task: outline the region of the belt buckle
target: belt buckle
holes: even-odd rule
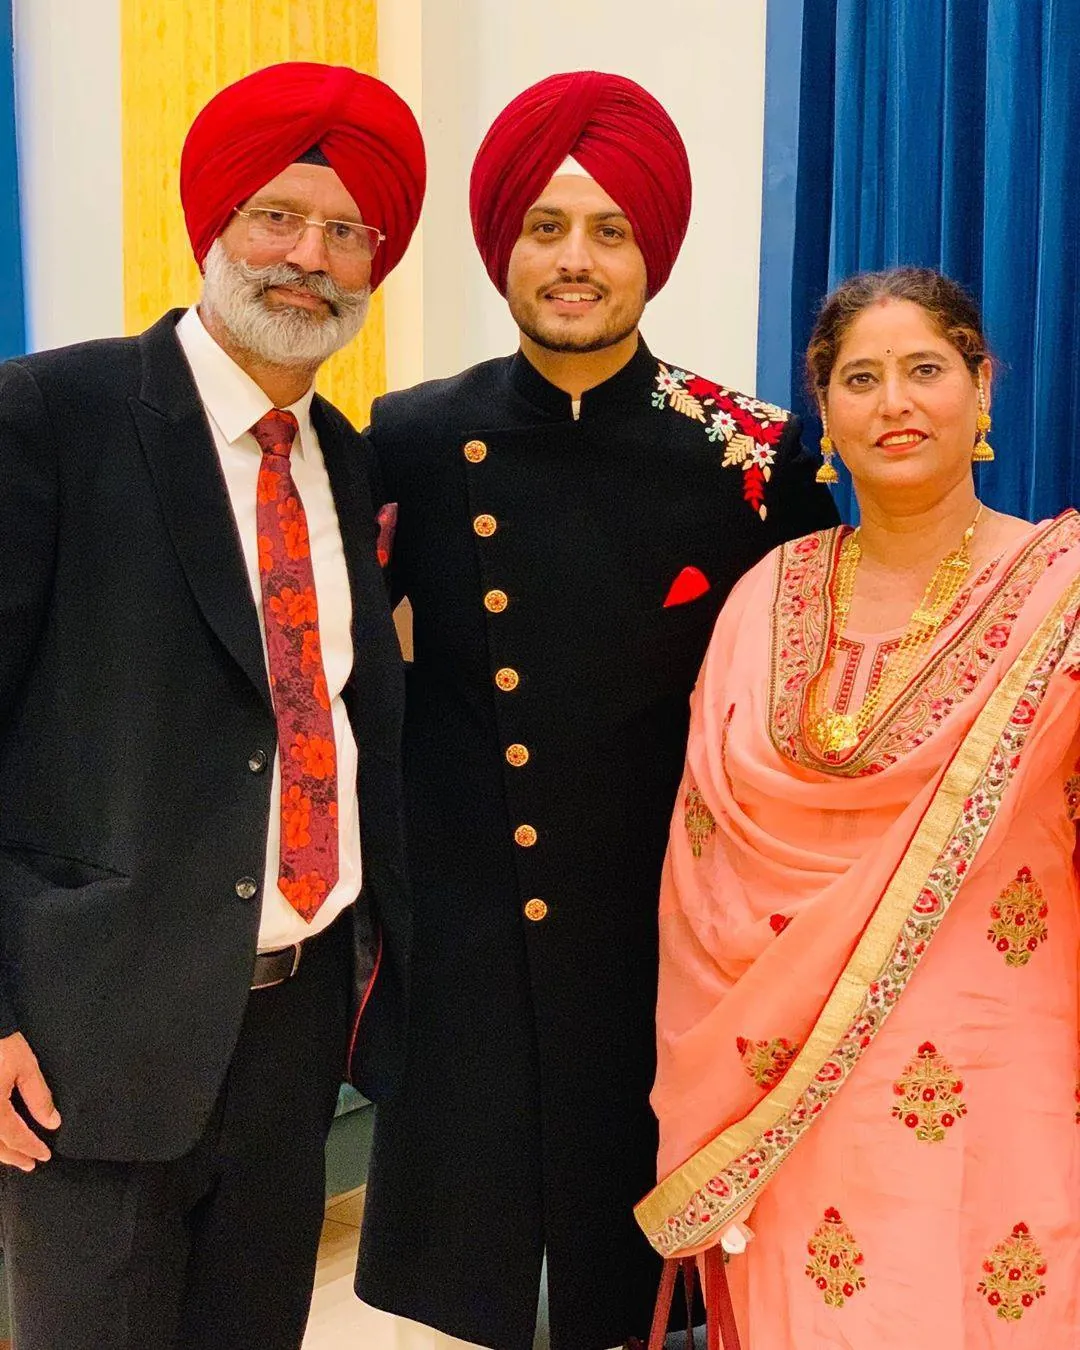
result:
[[[293,957],[292,964],[289,973],[278,978],[258,983],[251,983],[251,991],[261,990],[276,987],[294,977],[300,964],[302,952],[302,942],[292,943]],[[265,956],[276,956],[289,949],[283,948],[271,953],[261,953]]]

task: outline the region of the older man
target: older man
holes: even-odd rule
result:
[[[377,552],[376,506],[359,440],[345,419],[312,390],[317,367],[360,329],[371,290],[402,256],[418,217],[424,184],[423,143],[409,110],[384,84],[347,69],[295,63],[262,70],[217,95],[194,123],[183,151],[181,197],[204,283],[199,308],[171,313],[138,338],[103,341],[11,361],[0,369],[0,1122],[0,1218],[19,1350],[297,1349],[305,1326],[322,1212],[323,1145],[344,1071],[376,1098],[393,1077],[404,1016],[409,928],[400,845],[401,665]]]
[[[555,76],[526,91],[497,118],[478,153],[472,177],[472,225],[483,260],[520,330],[520,350],[455,377],[377,401],[369,434],[390,498],[400,504],[393,579],[413,602],[416,646],[406,713],[406,784],[416,919],[409,1053],[403,1091],[379,1110],[357,1289],[367,1303],[497,1350],[532,1347],[542,1256],[547,1252],[551,1343],[558,1350],[600,1350],[646,1332],[658,1270],[630,1210],[655,1179],[656,1128],[647,1102],[653,1077],[659,873],[683,759],[689,693],[720,605],[739,576],[777,543],[837,519],[788,414],[651,355],[638,331],[645,303],[667,280],[688,223],[691,188],[686,152],[671,118],[640,86],[618,76],[587,72]],[[424,1344],[419,1332],[401,1330],[400,1346]]]

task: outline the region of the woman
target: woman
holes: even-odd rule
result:
[[[739,1320],[749,1350],[989,1349],[1080,1345],[1080,1126],[1077,1115],[1079,891],[1073,860],[1080,800],[1080,517],[1073,510],[1035,526],[977,502],[971,460],[993,458],[986,436],[992,370],[976,307],[957,286],[932,271],[904,269],[849,279],[825,303],[807,354],[808,373],[826,425],[826,463],[834,445],[853,477],[862,525],[814,534],[774,552],[741,581],[721,615],[695,692],[687,764],[662,885],[658,1073],[653,1102],[661,1123],[660,1186],[638,1206],[639,1223],[664,1256],[687,1255],[738,1236],[746,1219],[754,1240],[727,1265]]]

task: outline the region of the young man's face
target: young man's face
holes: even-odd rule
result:
[[[615,345],[636,331],[646,300],[647,279],[644,260],[626,215],[593,179],[578,175],[562,174],[555,176],[525,214],[521,234],[512,251],[508,268],[507,297],[510,311],[520,330],[539,346],[554,352],[587,353]]]

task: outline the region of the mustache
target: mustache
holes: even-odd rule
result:
[[[366,288],[356,291],[348,291],[337,284],[328,274],[320,272],[306,272],[290,264],[282,262],[259,267],[253,266],[242,260],[235,260],[233,264],[240,279],[250,287],[252,294],[263,294],[270,288],[283,286],[301,292],[305,292],[327,303],[333,315],[353,312],[364,302]]]
[[[611,289],[586,273],[582,273],[571,276],[559,276],[537,290],[537,297],[541,298],[557,286],[579,285],[596,291],[603,298],[607,298]]]

